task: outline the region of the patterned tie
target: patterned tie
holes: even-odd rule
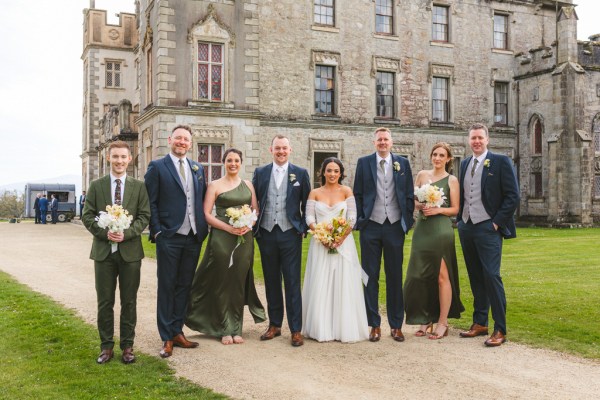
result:
[[[184,160],[179,160],[179,171],[182,181],[182,182],[185,186],[186,182],[186,178],[184,164]]]
[[[475,173],[476,168],[478,163],[479,162],[477,158],[475,158],[473,162],[473,165],[471,171],[471,177],[473,177]]]
[[[116,186],[114,196],[114,204],[117,205],[121,205],[122,200],[121,191],[121,180],[119,179],[115,179]]]
[[[384,174],[385,176],[385,168],[386,160],[382,159],[381,161],[380,159],[379,165],[380,163],[380,167]]]

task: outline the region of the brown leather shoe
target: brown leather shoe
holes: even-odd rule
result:
[[[293,332],[292,335],[291,342],[292,346],[297,347],[302,346],[304,343],[302,334],[299,332]]]
[[[478,336],[487,335],[488,333],[488,328],[487,326],[483,326],[476,323],[473,323],[468,331],[464,331],[459,333],[459,336],[465,338],[472,338]]]
[[[122,354],[121,361],[125,364],[130,364],[135,362],[135,356],[133,352],[133,351],[132,347],[123,349]]]
[[[398,329],[391,329],[391,335],[394,340],[399,342],[403,342],[405,339],[405,338],[401,330],[402,329],[396,328]]]
[[[96,361],[97,361],[98,364],[104,364],[108,362],[113,358],[114,354],[112,349],[106,349],[102,350]]]
[[[491,347],[495,347],[499,346],[505,342],[507,340],[505,336],[502,332],[496,330],[493,333],[484,343],[486,346]]]
[[[165,341],[159,354],[161,358],[167,358],[171,356],[173,352],[173,341]]]
[[[261,335],[260,340],[270,340],[274,338],[275,337],[281,336],[281,328],[273,325],[270,325],[266,331]]]
[[[379,327],[372,327],[370,332],[369,339],[372,342],[376,342],[380,340],[381,336],[381,328]]]
[[[181,333],[172,338],[173,345],[176,347],[187,348],[195,348],[199,346],[199,343],[197,342],[190,341],[186,339],[183,333]]]

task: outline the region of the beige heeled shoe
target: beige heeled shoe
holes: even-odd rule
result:
[[[438,323],[436,329],[436,331],[430,334],[428,338],[432,340],[438,340],[443,338],[444,337],[448,336],[448,325],[446,324],[442,324]],[[439,329],[441,327],[445,328],[443,332],[440,332]]]
[[[421,324],[421,329],[420,329],[415,332],[415,336],[420,337],[428,336],[427,335],[428,333],[432,333],[433,331],[433,324],[431,321],[430,323],[422,325]]]

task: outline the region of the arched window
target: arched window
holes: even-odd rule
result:
[[[600,113],[595,116],[593,123],[592,129],[593,137],[593,147],[595,151],[595,161],[597,161],[600,157]],[[596,162],[594,164],[594,175],[593,198],[600,198],[600,172],[596,166]]]
[[[542,154],[542,127],[540,119],[536,119],[533,126],[533,144],[534,154]]]
[[[541,118],[539,116],[535,116],[530,125],[531,151],[530,172],[531,170],[530,183],[530,197],[533,198],[539,199],[543,197],[543,155],[542,157],[543,149],[543,126]]]

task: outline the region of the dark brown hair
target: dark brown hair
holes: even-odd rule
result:
[[[346,176],[344,174],[345,169],[342,163],[338,158],[332,157],[327,157],[323,162],[321,166],[319,174],[321,183],[321,185],[325,185],[325,170],[327,165],[333,162],[334,163],[340,168],[340,176],[337,182],[341,184],[343,180]]]
[[[442,148],[446,150],[449,160],[450,161],[446,162],[445,167],[446,172],[451,173],[452,169],[452,163],[453,157],[451,148],[449,144],[444,142],[437,142],[433,147],[430,154],[430,159],[432,156],[434,151],[438,148]]]
[[[230,148],[226,150],[225,151],[222,158],[222,163],[225,163],[225,161],[227,157],[230,153],[234,153],[238,155],[240,158],[240,162],[243,162],[243,158],[242,153],[240,150],[234,148]]]

